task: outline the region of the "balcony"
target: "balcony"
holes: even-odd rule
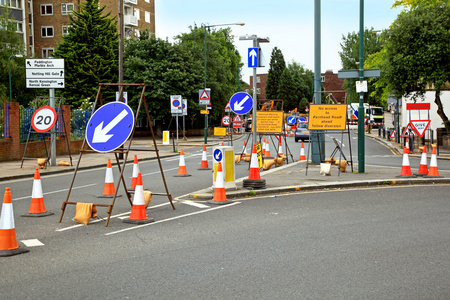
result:
[[[137,0],[125,0],[123,1],[124,5],[137,5]]]
[[[124,15],[124,25],[127,26],[138,26],[138,21],[137,17],[136,17],[133,15]]]

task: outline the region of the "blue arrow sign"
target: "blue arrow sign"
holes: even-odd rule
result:
[[[296,122],[296,118],[292,116],[289,116],[287,119],[287,123],[290,125],[294,125]]]
[[[241,115],[246,114],[252,109],[253,105],[253,100],[250,95],[244,92],[238,92],[233,95],[230,99],[230,107],[232,111],[236,114]]]
[[[298,123],[305,122],[306,122],[306,119],[302,117],[301,116],[298,120]]]
[[[109,152],[114,150],[121,146],[128,139],[132,132],[134,127],[134,113],[128,105],[121,102],[111,102],[102,106],[94,112],[89,121],[86,130],[86,140],[89,146],[94,150],[98,152]]]
[[[219,149],[215,149],[214,153],[213,154],[214,158],[217,162],[221,162],[222,160],[222,151]]]
[[[251,68],[256,68],[258,67],[259,53],[259,48],[248,48],[248,67]]]

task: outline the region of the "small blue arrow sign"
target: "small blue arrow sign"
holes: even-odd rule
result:
[[[300,117],[297,122],[299,123],[304,122],[306,122],[306,119],[302,117]]]
[[[259,53],[259,48],[248,48],[248,67],[251,68],[256,68],[258,67]]]
[[[296,118],[292,116],[289,116],[287,119],[287,123],[290,125],[294,125],[296,122]]]
[[[214,158],[217,162],[221,162],[222,160],[222,151],[219,149],[215,149],[214,154],[213,153]]]
[[[230,99],[230,107],[232,111],[236,114],[241,115],[246,114],[252,109],[253,105],[253,100],[250,95],[244,92],[238,92],[233,95]]]
[[[128,139],[132,132],[134,127],[134,113],[128,105],[121,102],[111,102],[102,106],[96,110],[89,120],[86,130],[86,140],[89,146],[94,150],[98,152],[109,152],[114,150],[121,146]]]

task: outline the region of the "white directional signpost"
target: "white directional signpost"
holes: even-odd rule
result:
[[[91,117],[86,127],[86,140],[89,146],[95,151],[104,153],[112,151],[118,148],[127,141],[133,131],[134,125],[134,113],[128,105],[121,102],[110,102],[97,109]]]

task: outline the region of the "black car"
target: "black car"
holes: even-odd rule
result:
[[[298,142],[298,140],[302,140],[302,142],[306,140],[307,142],[310,138],[310,133],[308,129],[308,123],[306,122],[302,122],[298,123],[297,129],[296,129],[294,137],[295,138],[295,142]]]
[[[248,119],[247,119],[244,126],[245,126],[244,129],[245,127],[245,132],[251,132],[252,130],[252,119],[250,118]]]

